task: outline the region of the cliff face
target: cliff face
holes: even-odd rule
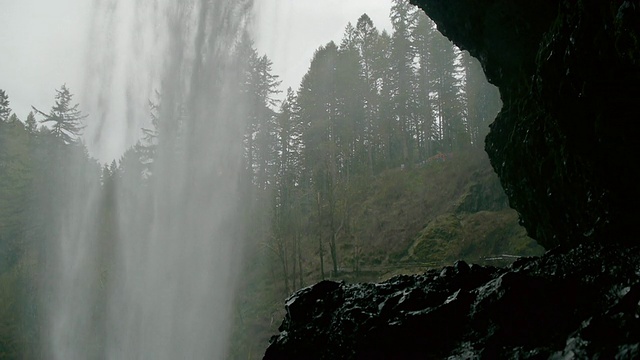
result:
[[[640,123],[640,1],[567,0],[561,1],[493,0],[411,0],[427,12],[446,36],[480,60],[489,80],[500,88],[504,107],[492,126],[486,142],[486,149],[510,200],[511,206],[517,210],[530,235],[548,249],[562,244],[570,246],[590,240],[628,241],[627,233],[638,217],[637,202],[640,196],[637,135]]]

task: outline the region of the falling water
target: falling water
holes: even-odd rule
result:
[[[96,153],[110,154],[140,136],[140,128],[149,124],[147,101],[154,98],[158,105],[159,129],[158,146],[151,176],[147,179],[144,195],[130,193],[137,187],[124,182],[114,189],[113,200],[108,200],[102,187],[93,188],[90,195],[69,199],[68,216],[59,226],[52,290],[47,300],[47,358],[62,359],[224,359],[227,347],[235,277],[241,261],[242,227],[238,219],[238,188],[242,148],[241,104],[237,103],[240,63],[235,51],[246,28],[251,0],[95,0],[90,37],[87,84],[82,100],[91,111],[91,122],[86,131],[88,145]],[[107,201],[113,201],[116,227],[114,238],[107,244],[99,242],[96,235],[101,222],[99,209]]]

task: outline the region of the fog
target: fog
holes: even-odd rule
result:
[[[88,161],[63,149],[51,163],[57,175],[44,181],[42,188],[53,193],[51,200],[36,189],[36,207],[60,210],[42,210],[49,224],[39,292],[39,357],[58,359],[108,358],[113,359],[220,359],[226,357],[237,277],[243,262],[245,218],[238,204],[244,199],[238,188],[241,182],[243,118],[247,105],[238,99],[246,62],[242,50],[245,33],[250,35],[259,51],[271,55],[284,87],[297,87],[318,44],[339,40],[347,21],[354,21],[366,11],[386,25],[390,6],[386,0],[373,5],[365,1],[319,3],[308,1],[261,1],[255,8],[250,0],[181,1],[155,0],[126,1],[112,0],[47,2],[32,0],[3,3],[0,21],[7,30],[0,35],[8,55],[0,60],[1,87],[11,94],[11,107],[22,120],[34,105],[45,113],[61,84],[66,84],[87,117],[80,141],[92,156],[105,163],[119,158],[121,167],[106,169],[99,178]],[[126,166],[131,156],[123,153],[134,145],[142,163],[131,169]],[[41,226],[34,218],[32,227]]]
[[[65,84],[73,91],[84,112],[92,115],[87,119],[86,142],[92,155],[105,163],[116,159],[141,136],[140,127],[148,126],[147,101],[153,97],[159,81],[158,68],[162,55],[151,51],[162,41],[161,28],[147,28],[141,33],[134,26],[157,11],[146,5],[151,14],[135,19],[133,9],[139,2],[122,3],[114,7],[115,2],[106,0],[64,0],[53,2],[41,0],[1,0],[0,20],[4,30],[0,33],[0,42],[6,55],[0,58],[0,86],[10,94],[12,108],[23,121],[33,106],[47,110],[53,102],[54,90]],[[281,77],[283,91],[288,87],[297,88],[317,47],[330,41],[339,41],[348,22],[355,22],[364,12],[370,16],[379,29],[390,30],[389,12],[391,0],[336,0],[319,2],[308,0],[262,0],[254,5],[248,26],[258,50],[268,55],[274,62],[274,72]],[[109,110],[99,104],[99,98],[109,96]],[[101,31],[108,21],[112,26],[108,32]],[[97,132],[108,134],[98,141]],[[108,87],[97,93],[95,88]],[[103,69],[109,64],[111,72]],[[104,127],[104,121],[108,121],[110,126]]]
[[[130,176],[112,187],[109,201],[105,187],[74,192],[67,200],[65,215],[59,216],[54,251],[52,286],[43,294],[49,294],[45,323],[51,335],[45,348],[54,359],[77,359],[94,358],[129,359],[224,358],[228,339],[234,284],[242,257],[241,228],[237,211],[239,196],[237,189],[242,150],[241,144],[243,124],[236,119],[244,104],[228,101],[237,94],[243,61],[239,61],[237,46],[246,26],[251,2],[218,0],[213,2],[185,1],[175,4],[171,1],[139,2],[113,1],[95,5],[90,40],[95,45],[88,55],[90,77],[86,85],[97,97],[94,107],[101,115],[97,126],[89,130],[91,141],[99,146],[113,137],[127,138],[141,124],[135,121],[143,113],[134,104],[152,83],[157,92],[157,139],[152,140],[154,149],[152,176],[144,189],[139,186],[139,178]],[[112,237],[108,243],[100,242],[102,220],[99,208],[111,207]],[[126,126],[110,127],[114,109],[125,109]],[[82,184],[90,180],[72,178],[90,175],[79,170],[71,175],[73,182]],[[120,61],[119,55],[132,52],[134,58]],[[118,98],[115,86],[125,90],[125,99]]]

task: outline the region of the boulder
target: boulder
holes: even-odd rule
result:
[[[522,258],[507,268],[486,267],[459,262],[455,265],[413,276],[399,276],[378,284],[352,284],[324,281],[299,291],[286,300],[286,315],[278,335],[273,337],[264,359],[439,359],[448,358],[519,359],[611,358],[632,359],[640,356],[640,249],[596,243],[581,244],[566,253],[553,251],[540,258]]]

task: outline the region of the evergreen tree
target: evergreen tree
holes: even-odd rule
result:
[[[63,140],[65,144],[74,144],[78,143],[84,127],[81,121],[88,116],[82,114],[78,108],[79,104],[72,105],[72,100],[73,96],[65,84],[61,86],[60,90],[56,90],[55,103],[50,112],[46,114],[34,107],[32,107],[35,112],[45,117],[41,122],[44,124],[51,124],[51,132],[57,137]]]
[[[376,48],[380,55],[375,63],[374,70],[375,77],[378,81],[377,87],[379,92],[379,97],[380,101],[376,127],[377,135],[378,151],[380,155],[380,169],[395,167],[394,160],[394,150],[398,148],[395,134],[397,129],[396,123],[394,119],[394,103],[393,99],[395,86],[393,80],[393,69],[391,63],[391,37],[385,30],[381,34],[376,45]]]
[[[272,96],[278,93],[277,87],[280,83],[277,75],[272,74],[272,61],[265,55],[257,58],[252,68],[255,73],[255,79],[256,81],[253,95],[255,108],[253,109],[255,116],[254,121],[255,131],[252,135],[254,139],[256,163],[256,181],[261,189],[266,190],[275,177],[276,156],[277,158],[274,140],[276,114],[273,108],[276,104],[276,100]]]
[[[337,106],[336,89],[336,67],[338,56],[338,49],[335,43],[331,42],[324,46],[319,48],[314,55],[310,68],[303,78],[298,93],[298,103],[300,107],[300,119],[304,130],[303,137],[305,166],[313,173],[312,179],[318,180],[329,172],[333,175],[337,174],[336,159],[336,148],[332,140],[336,138],[335,126],[337,122],[336,115]]]
[[[272,70],[272,61],[265,55],[260,56],[255,49],[251,40],[246,36],[240,46],[240,50],[246,59],[242,89],[243,101],[246,105],[242,115],[245,119],[246,126],[244,136],[244,163],[247,182],[243,185],[247,188],[245,205],[246,215],[253,225],[250,231],[253,238],[270,250],[275,261],[270,262],[271,266],[281,266],[284,289],[288,292],[292,284],[290,274],[293,236],[295,229],[290,221],[290,198],[289,194],[292,190],[289,179],[295,169],[296,158],[293,137],[295,133],[292,123],[295,119],[295,97],[287,96],[289,101],[282,105],[280,114],[273,109],[278,105],[275,97],[279,92],[278,87],[281,83]]]
[[[4,122],[8,121],[8,119],[10,115],[12,110],[9,106],[10,102],[8,98],[8,96],[4,90],[0,89],[0,121]]]
[[[276,113],[273,109],[276,105],[275,95],[279,93],[278,87],[281,83],[272,71],[272,61],[265,55],[259,56],[250,40],[245,39],[244,50],[248,59],[243,88],[243,95],[247,102],[246,115],[245,148],[245,157],[247,172],[254,179],[254,183],[264,190],[267,186],[273,174],[275,153],[273,138],[274,125]]]
[[[358,34],[356,29],[350,21],[346,27],[344,33],[342,41],[340,45],[340,49],[345,50],[349,49],[350,50],[357,50],[357,40]]]
[[[25,124],[27,129],[29,133],[34,134],[37,130],[37,121],[33,112],[31,111],[30,111],[27,117]]]
[[[118,164],[118,173],[120,174],[121,182],[128,187],[133,187],[142,184],[149,175],[148,171],[149,171],[147,164],[143,163],[142,159],[146,156],[141,153],[141,145],[139,143],[126,151],[121,157]]]
[[[367,14],[363,14],[358,20],[356,27],[356,46],[360,55],[362,76],[366,84],[364,91],[364,100],[365,114],[362,132],[362,146],[366,148],[366,160],[362,162],[368,165],[370,175],[375,174],[375,148],[379,145],[376,137],[380,105],[379,92],[378,86],[380,73],[375,71],[375,65],[379,62],[379,58],[382,54],[375,48],[379,40],[380,34]]]
[[[337,148],[338,164],[338,170],[348,183],[350,174],[361,169],[361,164],[366,164],[366,150],[363,139],[366,129],[365,119],[366,115],[366,98],[367,84],[362,72],[360,55],[357,46],[353,44],[339,49],[336,65],[336,100],[335,137],[334,142]]]
[[[296,185],[299,180],[299,140],[300,136],[297,117],[298,113],[295,93],[290,87],[281,105],[274,128],[275,142],[275,149],[278,156],[272,207],[273,219],[272,224],[276,250],[283,272],[284,287],[287,292],[291,289],[290,285],[295,286],[297,271],[301,271],[300,252],[297,206],[296,198],[300,196]]]
[[[438,150],[443,151],[460,150],[470,143],[467,130],[464,105],[462,99],[462,85],[460,71],[457,65],[459,54],[459,50],[442,34],[435,32],[432,38],[432,49],[428,65],[431,69],[432,90],[435,94],[433,106],[437,121],[436,133],[439,144]]]
[[[415,77],[415,86],[413,103],[415,107],[416,130],[416,139],[419,156],[423,160],[435,154],[433,147],[435,124],[431,98],[432,88],[432,78],[433,70],[430,66],[431,62],[431,54],[433,50],[431,46],[433,37],[435,32],[435,25],[432,20],[420,11],[417,20],[416,26],[413,30],[413,36],[417,59],[418,66]]]
[[[304,128],[303,138],[304,154],[304,163],[311,176],[311,180],[314,191],[317,195],[318,215],[318,234],[322,240],[323,235],[321,231],[323,223],[328,225],[329,234],[329,242],[334,272],[338,271],[337,259],[336,236],[337,207],[335,200],[335,195],[340,159],[338,155],[338,143],[339,103],[337,93],[337,67],[339,52],[334,42],[330,42],[316,51],[309,70],[303,78],[298,94],[298,99],[300,107],[300,118]],[[323,250],[322,242],[320,241],[320,254],[322,263]]]
[[[28,142],[28,135],[22,123],[18,121],[0,122],[0,257],[4,258],[8,255],[2,251],[3,247],[11,249],[14,256],[18,248],[23,248],[19,245],[24,239],[24,229],[26,205],[28,201],[31,175]],[[8,265],[13,262],[9,260]]]
[[[489,129],[489,125],[495,118],[501,107],[501,102],[499,92],[497,88],[487,82],[486,78],[481,65],[478,60],[472,57],[465,51],[462,57],[462,64],[464,68],[465,76],[465,88],[467,115],[470,140],[474,147],[480,149],[484,149],[484,139],[488,133]]]
[[[301,143],[300,145],[301,132],[299,120],[299,109],[295,92],[290,88],[288,88],[286,98],[281,102],[280,110],[276,117],[275,131],[276,149],[276,153],[279,154],[278,173],[279,179],[288,178],[282,183],[294,184],[299,176]]]
[[[414,6],[410,4],[408,0],[394,0],[391,9],[391,19],[394,32],[392,36],[391,53],[392,80],[394,86],[392,99],[394,111],[393,115],[397,124],[398,148],[394,157],[396,166],[402,164],[410,166],[414,160],[413,151],[413,141],[415,130],[413,124],[413,117],[411,99],[414,85],[415,53],[411,35],[416,24],[416,16],[417,12]]]
[[[10,123],[14,124],[21,123],[20,119],[18,117],[14,112],[8,119],[7,122]]]
[[[375,89],[375,77],[373,71],[374,64],[376,59],[379,55],[375,48],[376,43],[380,35],[369,16],[364,14],[358,19],[355,31],[355,46],[360,55],[363,75],[367,82],[370,88]]]
[[[156,90],[155,94],[156,98],[155,101],[149,100],[150,127],[142,128],[142,138],[134,147],[134,152],[139,156],[138,160],[143,167],[141,175],[144,178],[149,178],[153,173],[153,164],[157,155],[157,149],[160,132],[161,96]],[[128,161],[130,164],[131,160]]]

